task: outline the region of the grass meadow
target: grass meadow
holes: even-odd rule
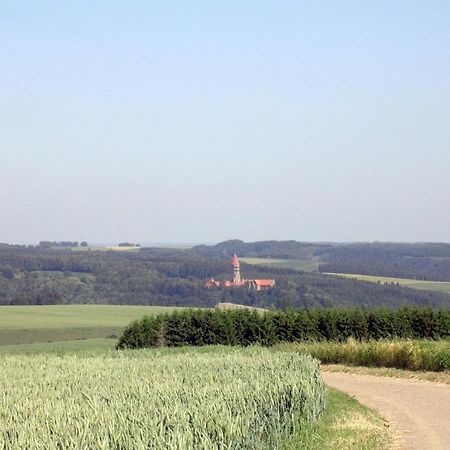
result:
[[[149,306],[108,305],[44,305],[40,306],[0,306],[0,353],[3,345],[11,346],[23,344],[46,344],[53,342],[88,340],[94,340],[91,344],[96,345],[103,339],[117,340],[125,327],[132,321],[140,318],[145,315],[155,315],[175,310],[177,308]]]
[[[63,341],[45,342],[38,342],[26,344],[16,344],[0,345],[0,355],[13,354],[24,354],[28,355],[37,354],[44,354],[51,353],[60,355],[68,353],[96,354],[103,353],[114,350],[117,340],[114,338],[95,338],[91,339],[79,339]]]
[[[439,292],[450,293],[450,282],[430,281],[419,280],[399,278],[377,276],[367,275],[347,274],[339,273],[328,273],[328,275],[339,276],[341,277],[376,283],[398,283],[399,285],[415,289],[422,290],[436,291]]]
[[[385,450],[390,448],[391,438],[386,431],[386,423],[379,414],[359,403],[353,397],[328,387],[326,391],[327,404],[324,414],[320,421],[304,423],[299,432],[291,437],[285,448],[291,450],[297,450],[301,449],[310,450]]]
[[[85,247],[81,246],[73,247],[67,247],[72,251],[76,252],[97,251],[102,251],[125,252],[139,252],[141,249],[141,247],[131,246],[120,246],[116,245],[118,246],[89,246]]]

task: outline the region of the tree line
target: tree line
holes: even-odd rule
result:
[[[387,339],[436,339],[450,336],[450,311],[424,308],[403,307],[397,310],[384,308],[374,310],[354,309],[302,309],[294,311],[272,312],[263,313],[247,310],[208,310],[194,309],[151,317],[147,316],[130,324],[124,331],[117,345],[117,349],[168,346],[239,345],[243,346],[258,344],[267,346],[285,342],[320,341],[336,341],[341,342],[351,338],[361,341]]]

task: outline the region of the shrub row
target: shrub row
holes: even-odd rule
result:
[[[272,345],[281,342],[320,341],[344,341],[351,337],[359,341],[397,338],[402,339],[435,339],[450,336],[450,311],[446,310],[435,311],[430,308],[403,307],[397,310],[389,309],[368,310],[356,309],[304,309],[296,311],[259,313],[255,311],[243,310],[189,310],[153,317],[146,317],[132,323],[126,328],[117,345],[118,349],[166,346],[196,346],[220,344],[225,345],[249,345],[253,344]]]
[[[308,353],[325,364],[341,364],[374,367],[386,367],[411,370],[440,371],[450,370],[450,344],[446,341],[416,341],[412,340],[402,341],[380,341],[358,342],[350,340],[344,343],[332,342],[318,342],[290,344],[283,344],[280,349]]]

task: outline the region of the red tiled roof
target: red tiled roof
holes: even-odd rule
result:
[[[252,281],[258,286],[271,286],[275,284],[275,280],[271,279],[256,279]]]
[[[234,266],[238,266],[240,265],[239,260],[236,254],[232,257],[231,261],[231,265]]]
[[[204,287],[207,288],[211,288],[213,286],[220,287],[221,283],[220,281],[216,281],[212,278],[205,283]]]

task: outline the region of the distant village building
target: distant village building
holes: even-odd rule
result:
[[[233,280],[217,281],[213,278],[211,278],[205,283],[204,287],[209,289],[210,288],[217,287],[218,288],[222,286],[227,288],[232,287],[246,287],[258,291],[264,290],[275,286],[275,279],[245,279],[241,277],[240,270],[240,263],[238,258],[236,254],[231,258],[231,264],[233,267]]]

